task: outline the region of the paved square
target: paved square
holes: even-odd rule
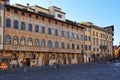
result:
[[[32,68],[28,68],[28,71],[27,72],[23,72],[23,68],[15,69],[15,73],[14,74],[10,74],[8,71],[0,72],[0,80],[120,80],[120,63],[114,63],[112,64],[90,64],[74,65],[64,66],[60,68],[55,69],[54,67],[46,67],[42,68],[44,67]]]

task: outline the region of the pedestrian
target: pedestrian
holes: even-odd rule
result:
[[[15,65],[14,64],[10,64],[10,73],[13,74],[14,73],[14,69]]]

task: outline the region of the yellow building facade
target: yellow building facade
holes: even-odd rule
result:
[[[89,22],[83,22],[80,24],[86,27],[85,30],[85,37],[84,35],[85,39],[85,54],[86,54],[85,58],[84,58],[86,62],[94,62],[103,61],[107,61],[112,58],[113,58],[113,52],[112,48],[113,44],[113,37],[114,27],[113,25],[106,27],[102,27],[104,28],[94,25],[93,23]]]

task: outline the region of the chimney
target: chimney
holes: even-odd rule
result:
[[[27,4],[27,8],[31,7],[30,6],[28,2]]]

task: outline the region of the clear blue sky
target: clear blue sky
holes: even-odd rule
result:
[[[53,6],[53,5],[58,7],[62,9],[66,14],[66,18],[74,21],[80,22],[84,21],[86,22],[90,22],[94,23],[94,24],[99,26],[104,27],[111,25],[114,25],[114,31],[115,29],[114,34],[115,32],[114,37],[114,45],[118,45],[120,41],[120,36],[119,32],[120,28],[119,29],[120,25],[120,0],[10,0],[10,3],[13,4],[17,3],[21,4],[26,5],[26,3],[29,3],[31,6],[36,5],[43,6],[41,7],[48,8],[49,6]]]

